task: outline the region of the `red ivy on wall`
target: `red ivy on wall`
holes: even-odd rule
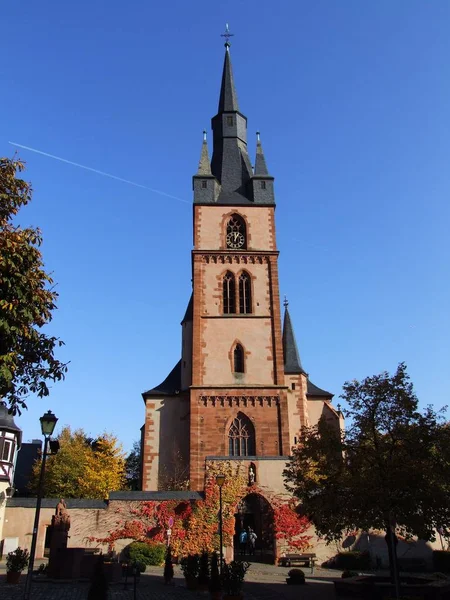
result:
[[[127,511],[127,515],[123,515],[123,511],[118,511],[118,519],[114,528],[103,538],[89,537],[89,541],[107,545],[109,550],[113,550],[118,539],[127,539],[152,543],[167,543],[167,530],[171,521],[171,545],[173,555],[180,557],[205,551],[211,552],[219,549],[218,521],[219,507],[219,489],[214,478],[218,473],[225,474],[225,482],[222,488],[223,510],[223,533],[224,545],[232,546],[235,529],[235,516],[239,502],[250,493],[265,495],[257,486],[247,487],[247,472],[240,465],[234,466],[229,462],[208,464],[207,469],[203,500],[195,501],[147,501],[133,503]],[[304,535],[310,524],[305,517],[300,516],[295,509],[294,502],[273,497],[267,505],[270,512],[267,521],[271,523],[271,530],[266,533],[297,549],[303,549],[308,547],[311,536]]]

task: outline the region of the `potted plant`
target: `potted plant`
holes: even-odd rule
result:
[[[174,571],[172,561],[171,551],[171,547],[169,545],[167,548],[165,560],[164,571],[164,576],[165,584],[170,584],[174,576]]]
[[[182,559],[180,565],[186,581],[186,587],[191,590],[195,590],[197,587],[197,579],[199,572],[199,555],[189,555]]]
[[[223,600],[240,600],[242,596],[241,592],[246,573],[250,566],[250,562],[232,561],[228,564],[224,562],[223,567],[222,576],[224,592]]]
[[[211,559],[211,565],[209,585],[209,589],[211,596],[211,600],[221,600],[222,583],[219,570],[219,566],[218,557],[216,552],[213,552]]]
[[[207,590],[210,578],[209,565],[209,557],[208,553],[204,551],[200,556],[199,567],[199,573],[197,581],[198,583],[198,588],[201,590]]]
[[[19,548],[7,554],[6,562],[7,576],[7,583],[18,583],[20,578],[20,574],[28,565],[30,556],[28,550]]]
[[[290,577],[286,578],[286,580],[287,584],[292,585],[300,585],[305,583],[305,576],[304,572],[300,569],[296,568],[289,570],[288,575]]]

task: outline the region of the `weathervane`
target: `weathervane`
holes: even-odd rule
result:
[[[285,308],[287,309],[289,303],[287,298],[285,295],[284,299],[284,303],[283,303]]]
[[[220,36],[226,38],[225,46],[227,47],[231,46],[230,45],[229,39],[235,35],[231,33],[230,34],[228,22],[227,24],[226,22],[225,33]]]

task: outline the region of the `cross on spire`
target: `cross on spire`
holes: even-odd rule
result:
[[[229,32],[229,25],[227,22],[225,28],[225,33],[221,34],[221,37],[223,37],[226,39],[225,46],[226,48],[230,47],[230,44],[229,39],[235,35]]]

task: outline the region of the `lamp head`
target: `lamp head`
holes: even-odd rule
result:
[[[217,485],[221,488],[224,484],[225,480],[225,475],[221,474],[218,474],[216,477],[216,481]]]
[[[50,437],[55,429],[56,424],[58,420],[56,416],[49,410],[48,412],[43,415],[40,419],[42,434],[46,437]]]

